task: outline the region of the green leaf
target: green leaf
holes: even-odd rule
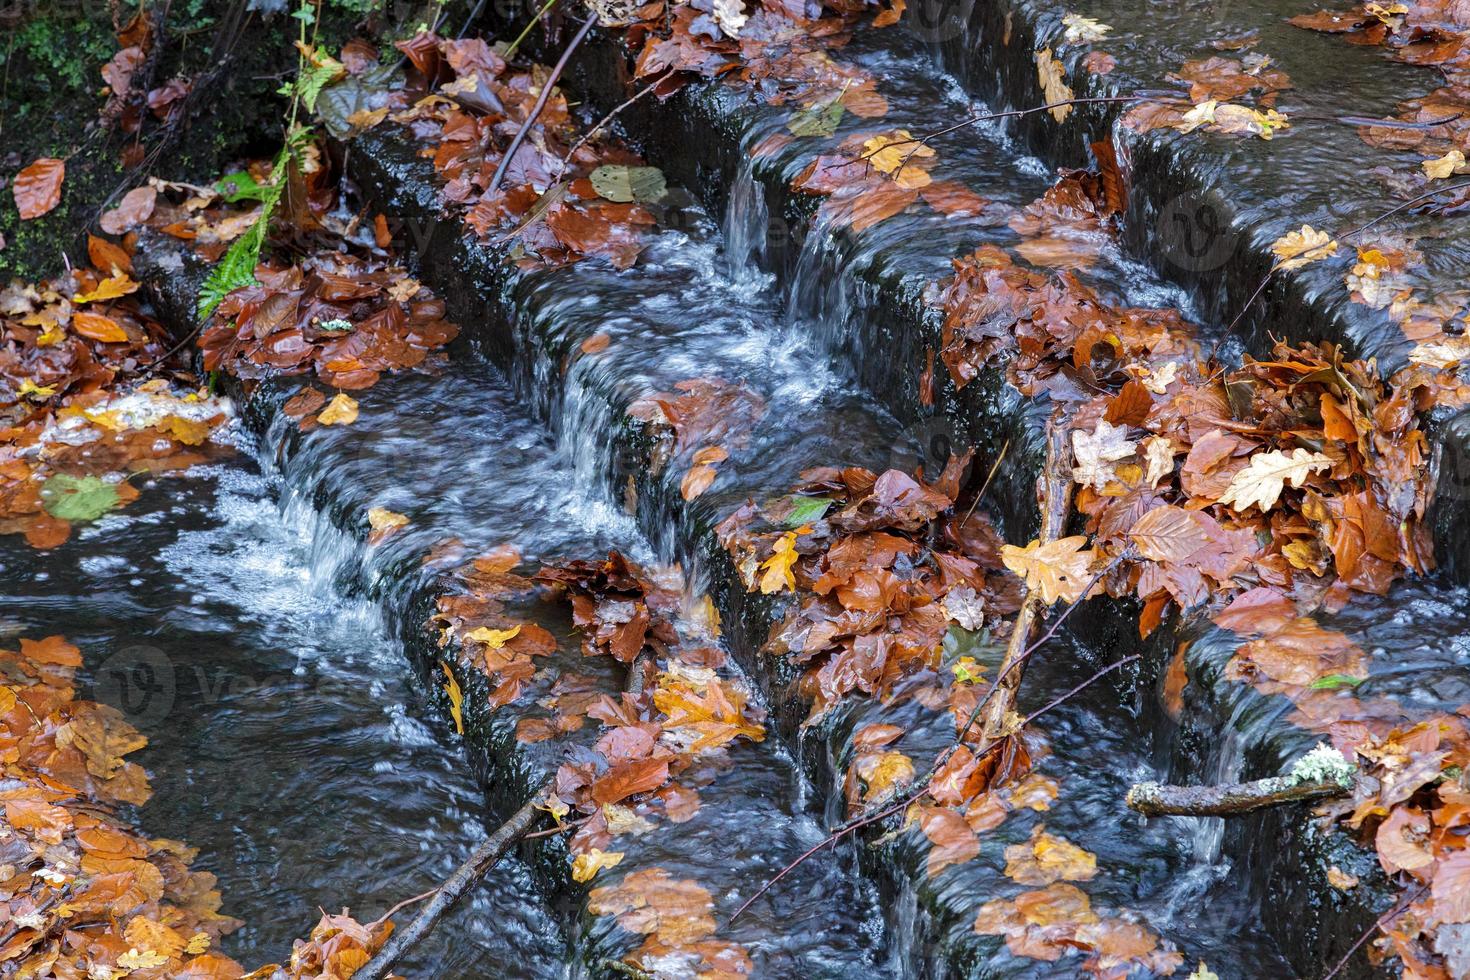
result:
[[[656,202],[666,194],[666,183],[663,173],[656,167],[635,167],[619,165],[604,165],[594,170],[589,178],[594,188],[601,197],[617,203],[640,202]]]
[[[308,111],[315,111],[317,98],[325,86],[336,78],[338,69],[335,65],[309,66],[304,67],[296,84],[297,92]]]
[[[119,497],[116,487],[94,476],[75,477],[67,474],[55,474],[45,481],[40,492],[45,510],[56,518],[72,521],[90,521],[119,506]]]
[[[786,126],[792,134],[799,137],[829,137],[834,134],[844,115],[844,107],[839,98],[825,104],[818,104],[792,114]]]
[[[1332,690],[1347,687],[1355,687],[1362,683],[1364,679],[1340,673],[1325,676],[1312,682],[1310,688],[1314,690]]]
[[[237,172],[226,175],[214,184],[215,189],[227,203],[236,203],[243,200],[262,201],[267,191],[266,186],[261,185],[247,172]]]
[[[791,503],[791,510],[784,520],[788,527],[797,527],[821,519],[831,505],[833,501],[827,498],[821,498],[798,496],[793,495],[790,499]]]

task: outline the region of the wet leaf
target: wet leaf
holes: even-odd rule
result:
[[[1089,880],[1097,874],[1096,856],[1058,836],[1047,833],[1038,823],[1033,829],[1030,841],[1009,846],[1005,848],[1006,865],[1005,874],[1021,884],[1034,885],[1046,885],[1060,880],[1083,881]]]
[[[110,317],[85,311],[78,311],[73,315],[72,328],[80,335],[99,342],[118,343],[126,342],[130,339],[123,327]]]
[[[1114,29],[1094,19],[1073,13],[1069,13],[1063,16],[1064,42],[1072,45],[1092,43],[1102,40]]]
[[[1053,106],[1047,111],[1057,123],[1063,122],[1073,110],[1073,105],[1065,104],[1074,98],[1073,90],[1067,85],[1064,66],[1054,57],[1050,48],[1043,48],[1035,53],[1035,60],[1039,81],[1046,103]]]
[[[1263,512],[1269,510],[1278,500],[1285,486],[1300,487],[1310,474],[1332,467],[1332,460],[1323,454],[1296,447],[1290,454],[1277,450],[1252,455],[1247,467],[1236,474],[1219,501],[1242,513],[1252,506],[1258,506]]]
[[[42,216],[54,209],[60,202],[65,173],[65,161],[53,158],[40,158],[17,173],[12,184],[12,194],[22,220],[31,220]]]
[[[662,171],[655,167],[645,166],[605,165],[592,171],[589,177],[593,187],[602,198],[619,203],[633,202],[652,203],[660,200],[666,195],[666,183]]]
[[[839,98],[826,103],[814,105],[806,109],[793,113],[787,124],[788,130],[794,135],[800,137],[830,137],[835,133],[844,115],[844,106]]]
[[[1101,491],[1116,478],[1113,464],[1120,460],[1130,458],[1135,455],[1135,444],[1127,439],[1127,426],[1115,426],[1104,420],[1100,420],[1092,433],[1074,430],[1072,434],[1072,441],[1074,461],[1073,480],[1079,484]]]
[[[1312,262],[1329,257],[1337,251],[1337,242],[1325,233],[1317,231],[1309,225],[1304,225],[1298,230],[1287,233],[1273,243],[1272,250],[1277,257],[1277,269],[1290,270],[1302,267]]]
[[[1421,166],[1427,178],[1432,180],[1439,179],[1445,179],[1454,174],[1466,172],[1466,159],[1462,151],[1458,149],[1452,149],[1439,158],[1426,160],[1422,162]]]
[[[1049,605],[1059,600],[1070,602],[1078,600],[1090,577],[1090,567],[1094,554],[1091,548],[1085,548],[1088,539],[1084,536],[1072,536],[1055,540],[1044,545],[1035,539],[1024,548],[1007,545],[1002,548],[1002,559],[1007,568],[1024,579],[1028,589]]]
[[[759,583],[762,594],[774,594],[788,589],[794,591],[796,587],[796,582],[791,569],[799,557],[795,549],[795,542],[798,534],[810,530],[802,528],[802,532],[792,531],[782,535],[776,544],[772,555],[761,566],[763,573]]]
[[[463,695],[460,687],[448,664],[441,662],[440,666],[446,678],[445,691],[448,698],[450,711],[455,727],[456,733],[460,735],[464,734],[463,718],[462,713]]]
[[[57,518],[69,521],[92,521],[120,505],[120,497],[116,486],[93,476],[76,477],[61,472],[47,479],[40,492],[47,512]]]
[[[323,425],[346,425],[355,422],[358,417],[358,402],[342,392],[338,392],[335,396],[318,415],[318,422]]]
[[[586,882],[591,880],[602,870],[617,866],[623,860],[624,852],[608,851],[593,848],[586,852],[575,855],[572,862],[572,876],[576,882]]]

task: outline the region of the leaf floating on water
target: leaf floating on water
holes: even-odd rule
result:
[[[810,532],[810,527],[805,527],[785,533],[776,543],[773,553],[761,566],[764,573],[760,581],[760,589],[763,594],[780,593],[783,589],[796,590],[796,584],[792,569],[799,556],[795,549],[795,542],[799,534]]]
[[[618,203],[628,203],[632,202],[651,203],[662,199],[666,193],[666,183],[662,171],[656,167],[646,166],[606,165],[596,168],[588,177],[597,193],[604,199]]]
[[[1065,43],[1072,45],[1091,43],[1103,40],[1114,28],[1094,19],[1069,12],[1062,18],[1065,29],[1064,38]]]
[[[1431,180],[1447,178],[1453,174],[1466,172],[1466,159],[1462,151],[1453,148],[1441,157],[1423,161],[1421,165],[1426,176]]]
[[[45,481],[40,492],[46,511],[54,517],[69,521],[92,521],[120,505],[121,499],[116,485],[107,483],[95,476],[77,477],[59,472]]]
[[[506,643],[518,636],[522,630],[522,626],[518,624],[512,628],[503,630],[486,627],[480,627],[466,634],[464,638],[486,645],[492,649],[502,649]]]
[[[840,97],[824,104],[818,104],[793,113],[787,124],[787,129],[794,135],[800,137],[829,137],[834,135],[844,115],[845,110]]]
[[[625,852],[605,851],[594,847],[589,851],[575,855],[572,862],[572,876],[576,882],[586,882],[592,880],[601,870],[614,867],[622,861]]]
[[[1272,251],[1277,257],[1277,268],[1284,270],[1296,269],[1316,261],[1333,255],[1337,252],[1338,243],[1324,232],[1318,231],[1305,224],[1297,231],[1288,232],[1272,244]]]
[[[359,406],[357,401],[343,393],[339,392],[318,416],[318,422],[323,425],[344,425],[353,423],[357,420]]]

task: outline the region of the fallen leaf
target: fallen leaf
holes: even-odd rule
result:
[[[1303,224],[1299,230],[1287,233],[1273,243],[1272,250],[1277,257],[1277,268],[1284,270],[1296,269],[1315,261],[1329,257],[1337,251],[1337,242],[1324,232],[1317,231],[1310,226]]]
[[[1002,549],[1002,559],[1007,568],[1024,579],[1028,590],[1040,596],[1043,602],[1049,605],[1060,599],[1070,602],[1078,600],[1090,577],[1089,571],[1094,554],[1091,548],[1084,549],[1088,538],[1080,535],[1058,539],[1043,545],[1035,539],[1024,548],[1006,545]]]
[[[575,856],[572,863],[572,876],[576,882],[586,882],[592,880],[600,870],[616,867],[622,860],[625,852],[607,851],[594,848],[588,851]]]
[[[463,698],[461,689],[448,664],[441,662],[441,668],[446,678],[445,691],[450,703],[450,711],[457,734],[464,735],[462,710]]]
[[[358,402],[340,391],[321,412],[318,417],[318,422],[323,425],[351,424],[358,419]]]
[[[17,173],[12,183],[12,193],[22,220],[31,220],[44,215],[54,209],[60,201],[65,174],[65,161],[53,158],[40,158]]]
[[[1309,475],[1331,467],[1332,460],[1323,454],[1298,447],[1289,454],[1278,450],[1255,454],[1250,459],[1247,467],[1237,472],[1219,501],[1242,513],[1254,504],[1264,512],[1275,505],[1286,483],[1299,488]]]

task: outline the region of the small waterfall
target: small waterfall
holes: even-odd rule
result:
[[[743,156],[730,189],[724,225],[726,273],[734,284],[748,288],[760,284],[765,278],[763,271],[768,256],[768,234],[770,227],[770,216],[763,186],[754,174],[755,162],[749,154]]]
[[[918,938],[921,933],[919,919],[921,914],[912,876],[898,875],[899,886],[898,894],[892,897],[887,917],[889,933],[888,969],[891,974],[904,980],[918,980],[923,974]]]

